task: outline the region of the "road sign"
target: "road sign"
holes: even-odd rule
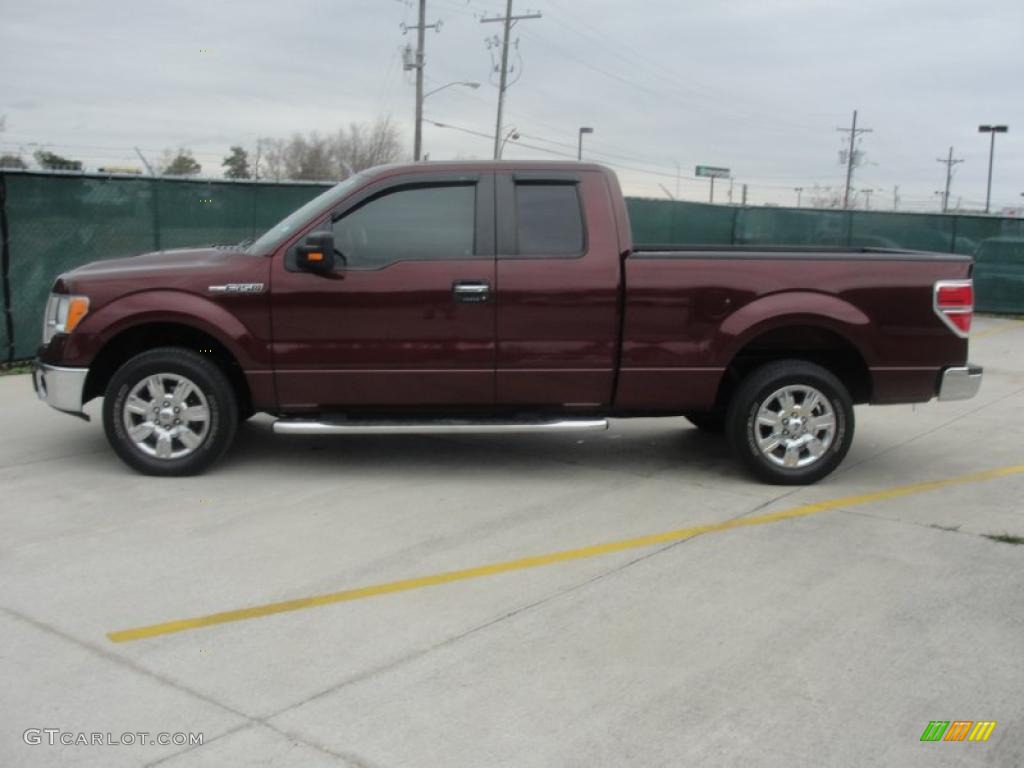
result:
[[[726,168],[698,165],[695,174],[698,177],[721,178],[730,178],[730,169]]]

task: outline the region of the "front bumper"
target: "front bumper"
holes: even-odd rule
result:
[[[88,368],[73,368],[54,366],[36,360],[33,364],[33,385],[38,398],[58,410],[87,418],[83,412],[83,404],[82,399]]]
[[[981,366],[969,364],[965,366],[951,367],[944,370],[941,376],[938,397],[939,401],[945,401],[969,399],[976,395],[981,385],[983,370]]]

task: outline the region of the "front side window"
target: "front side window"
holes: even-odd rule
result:
[[[522,256],[578,256],[584,251],[583,223],[580,203],[576,185],[569,183],[529,183],[517,182],[515,188],[518,254]]]
[[[345,257],[347,268],[377,269],[399,261],[421,260],[465,259],[474,257],[476,184],[411,187],[383,193],[344,215],[333,223],[335,246]]]

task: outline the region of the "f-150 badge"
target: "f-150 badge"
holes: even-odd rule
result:
[[[220,285],[212,285],[208,287],[209,293],[222,294],[259,294],[264,292],[264,283],[231,283]]]

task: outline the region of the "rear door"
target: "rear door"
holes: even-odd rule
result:
[[[496,398],[498,405],[533,406],[586,410],[610,404],[613,389],[618,338],[618,307],[620,271],[617,236],[607,183],[601,173],[586,171],[526,171],[496,173],[496,201],[498,213],[496,280],[497,363]]]
[[[418,173],[383,179],[350,198],[313,229],[331,230],[345,264],[324,277],[295,267],[293,248],[275,258],[272,295],[275,366],[279,403],[287,410],[347,409],[365,407],[437,406],[441,407],[488,406],[494,403],[495,311],[491,295],[495,281],[493,173]]]

